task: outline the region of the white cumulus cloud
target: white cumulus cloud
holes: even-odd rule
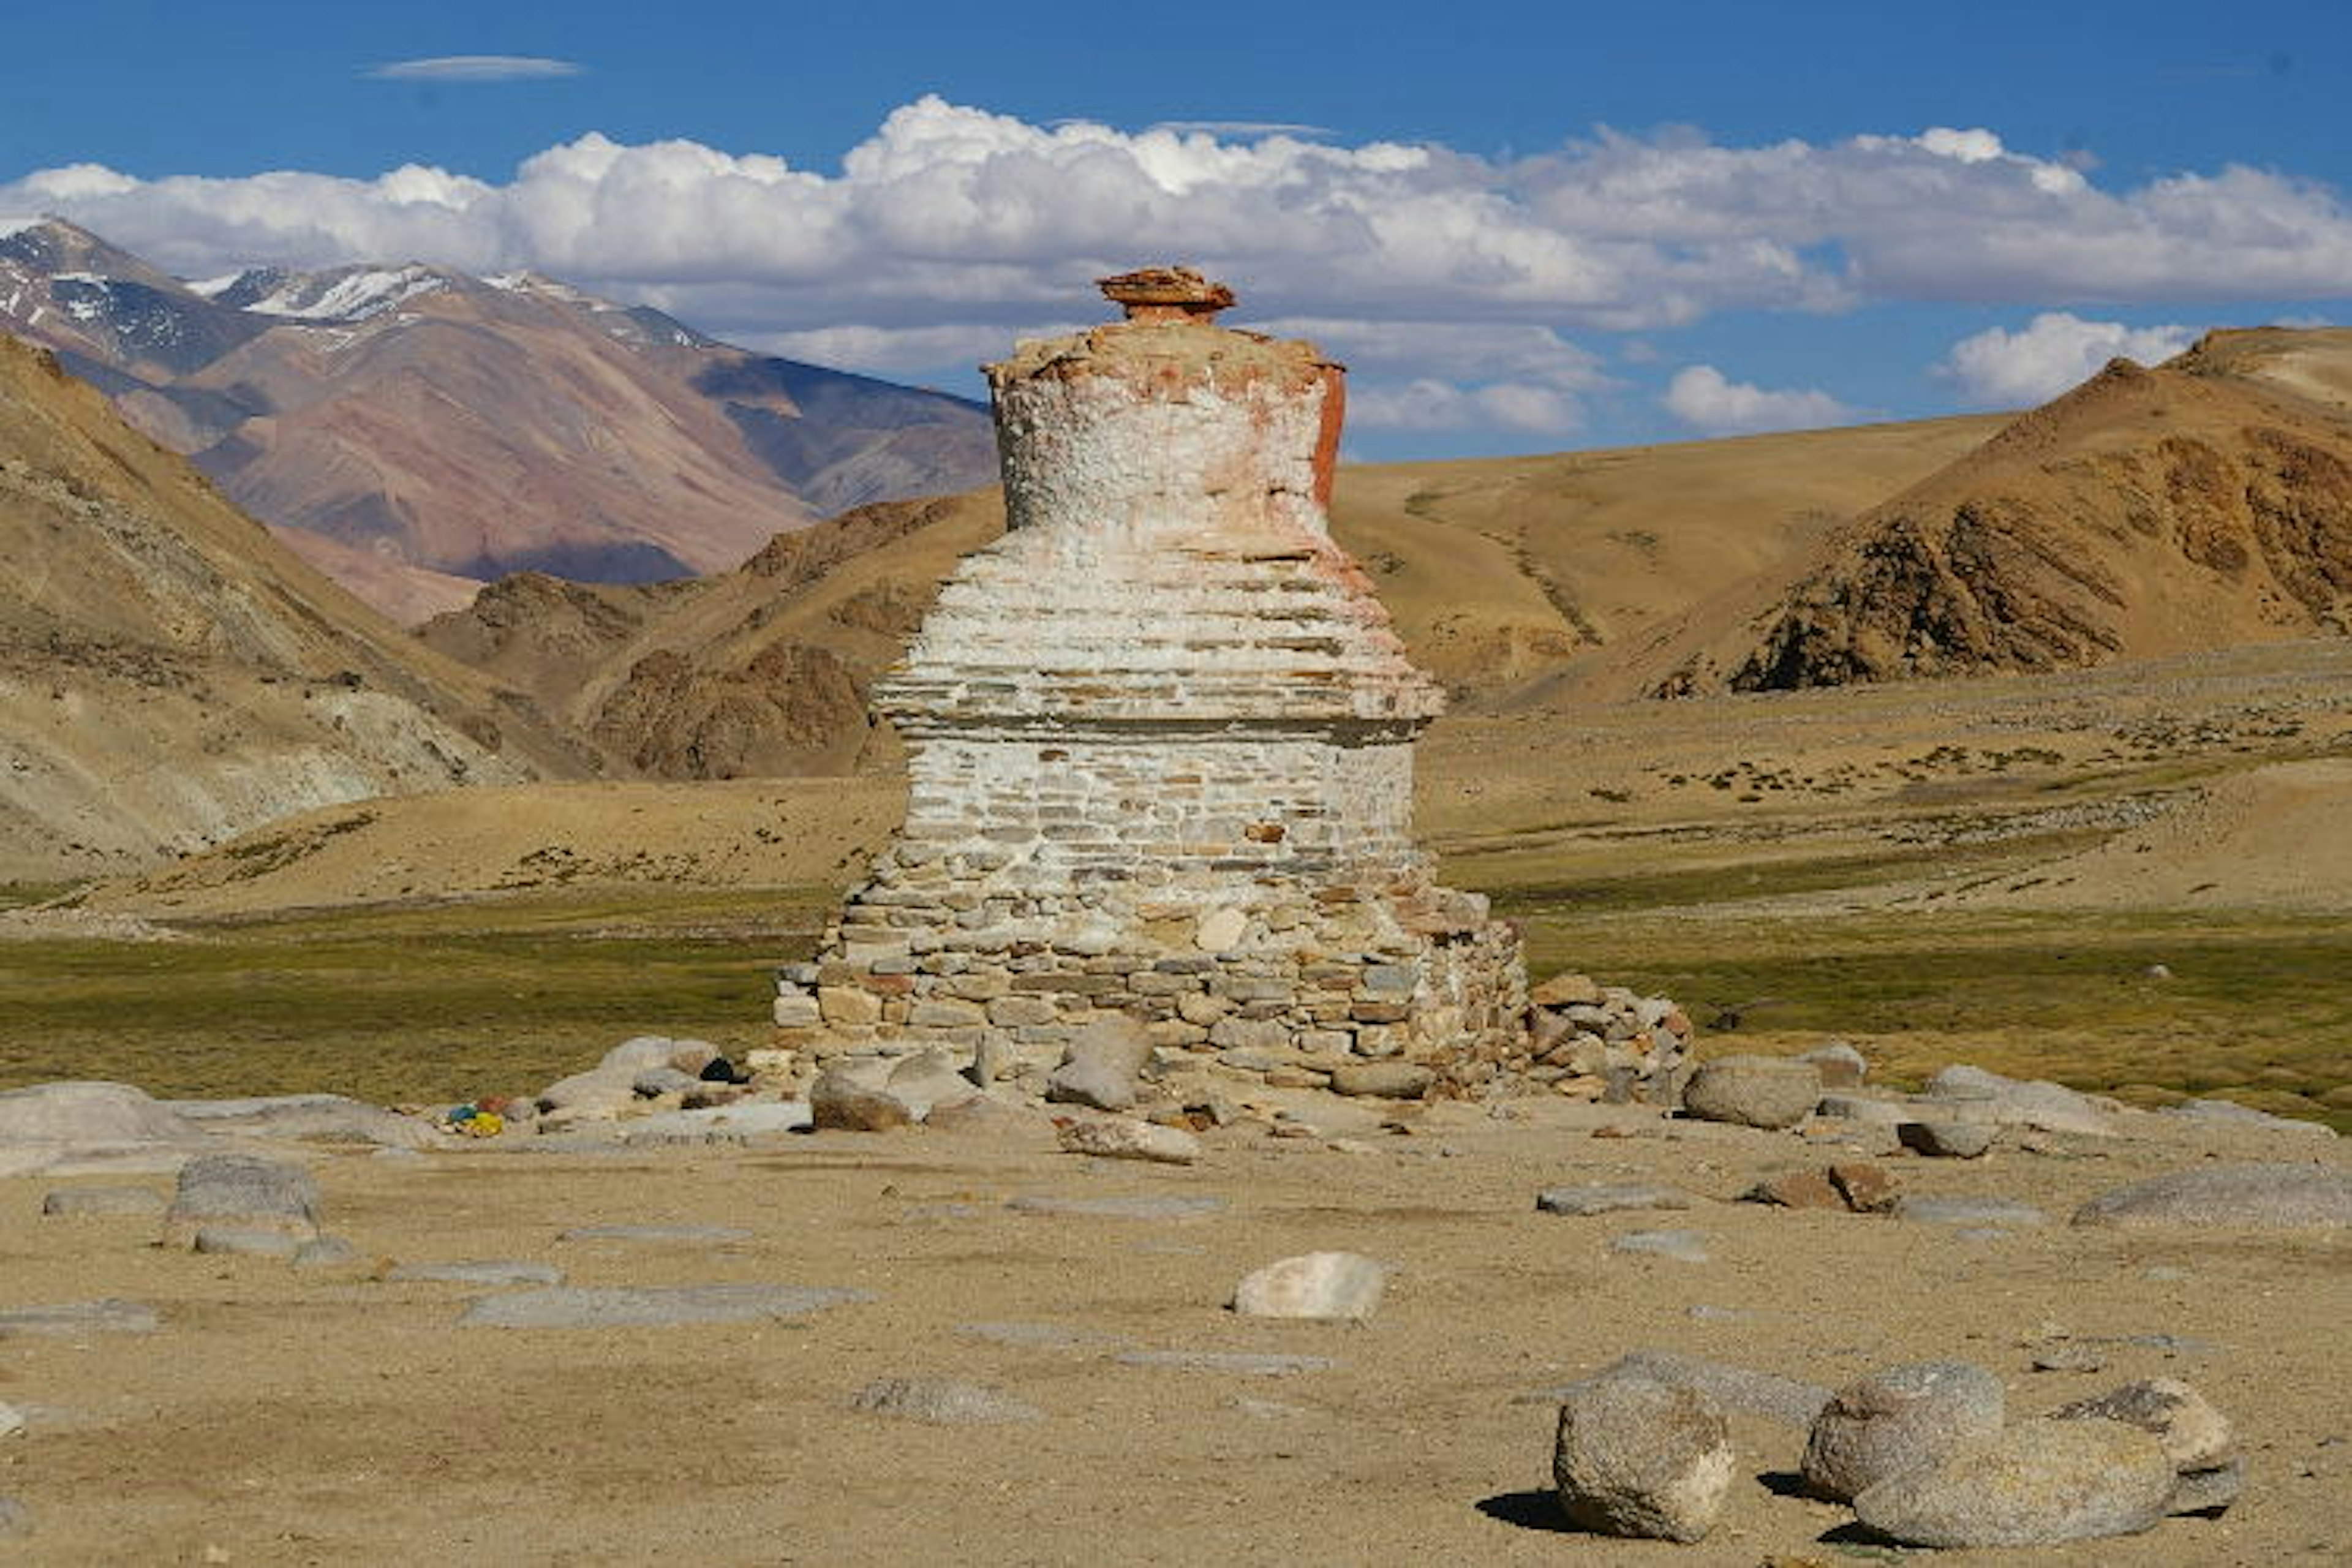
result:
[[[1712,435],[1747,434],[1833,426],[1853,421],[1858,412],[1827,393],[1811,389],[1769,389],[1730,380],[1713,365],[1700,364],[1685,367],[1674,376],[1663,401],[1669,413],[1687,426]]]
[[[362,73],[371,79],[458,83],[482,83],[562,78],[582,74],[584,68],[574,62],[544,57],[498,55],[467,55],[414,58],[380,64]]]
[[[630,143],[593,133],[539,152],[497,180],[417,164],[362,179],[298,171],[142,179],[89,163],[0,178],[0,212],[58,212],[190,277],[247,266],[425,259],[479,271],[537,270],[619,300],[653,304],[712,334],[890,374],[928,373],[1001,353],[1014,334],[1092,313],[1090,279],[1143,264],[1190,262],[1236,286],[1239,323],[1297,322],[1355,368],[1358,405],[1370,421],[1566,430],[1614,389],[1586,345],[1595,334],[1655,332],[1735,310],[1835,312],[1874,302],[2147,305],[2259,299],[2330,306],[2352,298],[2352,211],[2336,188],[2282,172],[2231,166],[2106,186],[2074,164],[2018,152],[1981,126],[1738,146],[1685,129],[1635,136],[1606,129],[1529,155],[1486,157],[1430,142],[1337,143],[1304,126],[1176,122],[1131,131],[1088,121],[1041,123],[926,96],[892,112],[831,170],[684,140]],[[1717,374],[1681,384],[1678,409],[1706,409],[1707,428],[1819,420],[1836,405],[1822,395],[1742,388]],[[454,61],[537,57],[452,57],[397,64],[413,79],[463,79]]]
[[[1988,405],[2012,406],[2042,403],[2081,383],[2115,357],[2123,357],[2149,364],[2186,351],[2197,335],[2196,330],[2180,324],[2134,328],[2118,321],[2084,320],[2067,311],[2036,314],[2028,326],[2014,332],[1995,327],[1956,342],[1939,369],[1957,382],[1970,398]]]

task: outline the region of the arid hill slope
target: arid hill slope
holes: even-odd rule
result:
[[[1673,694],[1712,689],[1772,689],[1992,672],[2031,672],[2352,630],[2352,432],[2345,390],[2352,384],[2352,331],[2213,333],[2189,353],[2152,371],[2118,360],[2074,391],[2011,422],[1974,451],[1827,535],[1808,555],[1773,565],[1612,660],[1618,686]]]
[[[1969,419],[1565,456],[1342,469],[1333,532],[1371,571],[1405,640],[1467,710],[1492,705],[1522,682],[1568,667],[1597,639],[1624,637],[1798,547],[1836,516],[1927,471],[1979,439],[1991,422]],[[866,722],[864,690],[898,653],[956,560],[1003,528],[1002,499],[992,489],[929,501],[882,503],[778,539],[740,570],[689,583],[594,586],[524,574],[491,585],[475,602],[421,628],[429,645],[533,692],[549,710],[588,731],[618,770],[681,779],[838,771],[888,760],[890,739]]]
[[[101,384],[136,425],[194,459],[244,507],[270,523],[311,531],[365,555],[314,552],[314,561],[389,611],[450,604],[446,585],[401,580],[406,567],[478,580],[530,569],[592,581],[644,582],[738,565],[776,532],[869,500],[961,490],[993,474],[993,446],[984,411],[967,401],[746,352],[711,340],[651,310],[624,308],[527,273],[484,279],[426,265],[352,266],[310,274],[266,269],[189,286],[71,225],[50,219],[0,235],[0,325],[57,349],[69,369]]]
[[[520,697],[428,650],[285,551],[184,461],[125,426],[97,390],[65,374],[47,353],[0,340],[0,553],[10,564],[0,589],[0,879],[57,878],[149,864],[164,854],[213,844],[280,815],[363,796],[478,783],[582,775],[591,764]]]

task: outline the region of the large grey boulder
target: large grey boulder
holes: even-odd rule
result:
[[[1879,1372],[1839,1389],[1812,1421],[1801,1469],[1808,1491],[1832,1501],[1846,1501],[1882,1481],[1929,1466],[1965,1445],[2000,1431],[2005,1414],[2005,1394],[2000,1378],[1981,1367],[1962,1361],[1908,1363]]]
[[[1063,1059],[1048,1078],[1045,1099],[1052,1102],[1077,1104],[1114,1112],[1129,1110],[1137,1103],[1139,1076],[1151,1056],[1151,1044],[1142,1029],[1131,1020],[1100,1020],[1084,1026],[1066,1047]]]
[[[2242,1228],[2317,1228],[2352,1226],[2352,1173],[2312,1164],[2265,1163],[2200,1167],[2164,1174],[2116,1188],[2083,1205],[2073,1216],[2075,1225],[2132,1226],[2200,1226]]]
[[[2175,1468],[2154,1436],[2115,1420],[2027,1420],[1968,1444],[1933,1465],[1899,1473],[1863,1491],[1853,1501],[1858,1521],[1869,1531],[1900,1544],[1941,1548],[2034,1547],[2136,1533],[2147,1530],[2166,1517],[2175,1489]]]
[[[1726,1421],[1704,1395],[1634,1374],[1604,1377],[1570,1387],[1561,1402],[1554,1447],[1553,1477],[1563,1510],[1573,1524],[1602,1534],[1691,1542],[1705,1538],[1719,1513],[1738,1468]]]
[[[183,1166],[171,1208],[165,1214],[163,1239],[167,1247],[192,1247],[208,1234],[215,1243],[204,1250],[270,1252],[276,1250],[264,1237],[283,1238],[287,1256],[320,1234],[320,1197],[314,1179],[303,1167],[251,1154],[216,1153],[198,1156]],[[230,1238],[250,1238],[250,1245],[235,1245]]]
[[[1361,1321],[1371,1317],[1383,1293],[1389,1271],[1385,1264],[1361,1254],[1328,1250],[1283,1258],[1252,1272],[1238,1283],[1231,1301],[1232,1310],[1244,1316],[1302,1319]]]
[[[1702,1061],[1684,1089],[1683,1107],[1685,1114],[1698,1119],[1769,1129],[1793,1128],[1813,1111],[1822,1096],[1822,1080],[1817,1068],[1799,1058],[1748,1055]]]

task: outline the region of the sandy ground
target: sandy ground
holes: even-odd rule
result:
[[[2016,1413],[2035,1413],[2141,1376],[2185,1377],[2235,1418],[2252,1468],[2245,1497],[2222,1521],[2171,1520],[2148,1536],[2018,1554],[1946,1553],[1951,1563],[2251,1564],[2352,1560],[2352,1446],[2339,1335],[2352,1306],[2352,1241],[2341,1235],[2150,1233],[2067,1226],[2074,1204],[2127,1180],[2220,1157],[2352,1161],[2334,1139],[2252,1135],[2136,1115],[2125,1139],[2044,1138],[1974,1163],[1883,1158],[1909,1193],[2022,1197],[2050,1212],[2052,1225],[1984,1238],[1882,1217],[1777,1210],[1727,1201],[1760,1175],[1852,1152],[1832,1142],[1548,1102],[1505,1121],[1467,1107],[1433,1107],[1412,1135],[1380,1131],[1359,1106],[1311,1110],[1341,1144],[1228,1129],[1192,1169],[1090,1162],[1054,1152],[1046,1132],[792,1135],[766,1146],[579,1154],[452,1152],[404,1159],[313,1151],[332,1231],[354,1241],[364,1261],[329,1271],[161,1249],[153,1218],[41,1218],[50,1178],[0,1181],[0,1308],[120,1296],[161,1309],[157,1333],[0,1339],[0,1397],[30,1413],[29,1431],[0,1442],[0,1490],[27,1506],[36,1532],[0,1543],[0,1560],[45,1563],[1840,1563],[1843,1510],[1783,1494],[1801,1436],[1739,1416],[1742,1478],[1714,1535],[1693,1548],[1607,1541],[1561,1531],[1547,1500],[1554,1387],[1639,1346],[1666,1347],[1832,1385],[1885,1363],[1958,1355],[1998,1371]],[[753,1281],[858,1288],[875,1299],[762,1327],[512,1331],[455,1326],[475,1287],[383,1281],[385,1262],[487,1258],[552,1262],[576,1285]],[[1329,1247],[1370,1252],[1398,1269],[1381,1310],[1360,1327],[1240,1320],[1223,1307],[1240,1275],[1279,1256]],[[859,1388],[892,1375],[961,1377],[995,1385],[1045,1412],[1024,1425],[940,1426],[853,1410]],[[1657,1175],[1701,1196],[1694,1211],[1568,1219],[1534,1211],[1544,1185]],[[1013,1211],[1017,1195],[1211,1195],[1226,1206],[1202,1218],[1152,1221]],[[1277,1377],[1118,1363],[1120,1348],[1291,1352],[1332,1358],[1332,1368]],[[560,1241],[566,1226],[652,1221],[740,1226],[749,1238],[724,1246]],[[1610,1236],[1670,1226],[1705,1232],[1709,1262],[1610,1253]],[[2068,1341],[2105,1359],[2098,1373],[2032,1372],[2034,1353]],[[1069,1343],[1004,1343],[961,1331],[972,1322],[1045,1325]]]

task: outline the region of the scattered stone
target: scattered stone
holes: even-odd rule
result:
[[[1632,1352],[1595,1374],[1596,1380],[1622,1375],[1636,1375],[1670,1385],[1688,1388],[1708,1399],[1717,1409],[1757,1415],[1801,1429],[1808,1428],[1832,1396],[1832,1391],[1822,1386],[1667,1350],[1646,1349]]]
[[[460,1326],[512,1329],[562,1329],[654,1327],[765,1321],[800,1316],[836,1305],[873,1300],[870,1293],[854,1289],[737,1283],[672,1287],[545,1288],[483,1298],[472,1303],[459,1320]]]
[[[1815,1418],[1810,1429],[1801,1468],[1807,1489],[1832,1501],[1847,1501],[1882,1481],[1930,1465],[1969,1442],[1998,1433],[2004,1418],[2005,1401],[2000,1379],[1979,1366],[1959,1361],[1909,1363],[1882,1371],[1839,1389]]]
[[[1152,1053],[1150,1040],[1132,1020],[1088,1024],[1066,1047],[1061,1063],[1049,1077],[1045,1099],[1052,1102],[1078,1104],[1113,1112],[1132,1110],[1138,1099],[1138,1078]]]
[[[1065,1151],[1093,1156],[1181,1164],[1193,1163],[1202,1152],[1198,1140],[1183,1130],[1121,1118],[1070,1121],[1058,1129],[1058,1142]]]
[[[310,1241],[282,1230],[252,1228],[235,1225],[208,1225],[195,1230],[189,1245],[194,1252],[205,1255],[264,1257],[292,1260]]]
[[[2199,1122],[2244,1128],[2287,1134],[2330,1138],[2336,1136],[2334,1129],[2322,1122],[2276,1115],[2221,1100],[2194,1099],[2162,1109],[2161,1114]]]
[[[24,1504],[16,1499],[0,1494],[0,1539],[20,1538],[32,1533],[32,1516]]]
[[[110,1185],[63,1188],[47,1193],[43,1199],[42,1215],[54,1217],[152,1216],[165,1212],[169,1201],[157,1190],[146,1186]]]
[[[1612,1238],[1606,1246],[1613,1253],[1663,1257],[1678,1262],[1703,1263],[1709,1261],[1705,1233],[1687,1228],[1623,1233]]]
[[[1991,1148],[1999,1134],[1998,1123],[1940,1121],[1902,1121],[1895,1129],[1901,1146],[1929,1157],[1971,1159],[1982,1156]]]
[[[1223,1199],[1213,1196],[1155,1194],[1075,1198],[1044,1195],[1025,1195],[1013,1198],[1006,1206],[1017,1213],[1066,1215],[1145,1220],[1188,1220],[1219,1212],[1226,1206]]]
[[[1044,1349],[1068,1350],[1086,1348],[1104,1342],[1102,1336],[1057,1325],[1014,1322],[972,1322],[955,1325],[956,1333],[996,1343]]]
[[[1764,1204],[1789,1208],[1845,1210],[1845,1200],[1830,1181],[1826,1170],[1806,1170],[1784,1173],[1759,1182],[1742,1194],[1742,1201]]]
[[[1825,1174],[1850,1211],[1857,1213],[1884,1213],[1892,1209],[1898,1198],[1894,1179],[1880,1166],[1858,1162],[1842,1162],[1830,1164]]]
[[[1643,1210],[1684,1210],[1693,1207],[1695,1201],[1690,1194],[1662,1184],[1634,1183],[1631,1184],[1584,1184],[1547,1188],[1538,1194],[1536,1206],[1540,1212],[1580,1216]]]
[[[0,1439],[20,1435],[25,1431],[26,1424],[25,1417],[15,1406],[0,1401]]]
[[[1924,1098],[1952,1103],[1957,1110],[1965,1108],[1977,1119],[2031,1127],[2051,1132],[2111,1136],[2116,1131],[2109,1102],[2103,1102],[2047,1080],[2018,1080],[1968,1065],[1955,1065],[1939,1071],[1925,1088]]]
[[[1916,1117],[1917,1111],[1909,1101],[1877,1095],[1831,1091],[1824,1093],[1816,1109],[1817,1116],[1830,1121],[1856,1122],[1868,1126],[1895,1127]]]
[[[568,1242],[609,1242],[709,1246],[748,1241],[753,1233],[743,1227],[694,1224],[614,1224],[572,1227],[559,1233],[558,1240]]]
[[[197,1156],[182,1169],[173,1199],[164,1219],[164,1245],[183,1247],[196,1244],[200,1233],[215,1232],[224,1250],[257,1250],[224,1241],[232,1233],[252,1237],[273,1234],[285,1239],[284,1254],[289,1255],[319,1234],[319,1195],[315,1180],[299,1166],[249,1154],[224,1153]]]
[[[891,1068],[883,1090],[905,1106],[910,1117],[922,1121],[937,1108],[976,1098],[980,1090],[960,1072],[953,1058],[945,1051],[934,1047],[902,1058]]]
[[[1868,1076],[1869,1065],[1863,1054],[1848,1042],[1837,1040],[1803,1054],[1796,1058],[1814,1066],[1822,1089],[1832,1090],[1854,1089],[1863,1085]]]
[[[2128,1226],[2174,1226],[2253,1228],[2312,1228],[2352,1226],[2352,1173],[2308,1164],[2273,1163],[2208,1166],[2168,1173],[2115,1189],[2084,1205],[2073,1216],[2074,1224]]]
[[[2106,1360],[2095,1350],[2081,1344],[2064,1344],[2036,1353],[2031,1364],[2033,1371],[2086,1373],[2095,1373],[2105,1369]]]
[[[812,1123],[815,1129],[871,1132],[886,1131],[911,1125],[916,1121],[908,1106],[887,1092],[864,1085],[836,1067],[828,1068],[818,1077],[808,1094]]]
[[[2043,1211],[2019,1201],[2000,1198],[1907,1196],[1898,1199],[1892,1211],[1895,1218],[1909,1222],[1979,1227],[2032,1227],[2046,1224],[2047,1216]]]
[[[455,1283],[488,1287],[528,1285],[551,1286],[562,1283],[562,1271],[551,1265],[519,1260],[472,1260],[448,1262],[404,1264],[391,1269],[384,1278],[393,1282],[425,1281]]]
[[[1822,1095],[1821,1076],[1811,1064],[1798,1058],[1748,1055],[1723,1058],[1700,1063],[1682,1093],[1684,1113],[1698,1119],[1772,1130],[1792,1128],[1812,1112]]]
[[[953,1379],[890,1377],[870,1383],[855,1395],[851,1404],[857,1410],[939,1425],[983,1425],[1036,1421],[1044,1418],[1041,1410],[1001,1391],[985,1385]]]
[[[2178,1471],[2212,1470],[2235,1458],[2235,1435],[2231,1422],[2188,1384],[2173,1379],[2156,1379],[2129,1383],[2095,1398],[2073,1403],[2051,1413],[2051,1420],[2108,1419],[2134,1426],[2155,1436]]]
[[[924,1121],[925,1129],[950,1134],[1004,1136],[1017,1133],[1049,1132],[1052,1129],[1050,1119],[1043,1112],[1025,1103],[1014,1103],[992,1094],[980,1093],[960,1101],[936,1105]]]
[[[1362,1255],[1339,1250],[1293,1256],[1265,1266],[1242,1279],[1231,1300],[1231,1309],[1241,1315],[1275,1318],[1363,1321],[1372,1316],[1383,1293],[1389,1271],[1385,1264]]]
[[[1166,1367],[1261,1376],[1276,1376],[1330,1370],[1339,1364],[1334,1359],[1320,1356],[1268,1352],[1237,1352],[1172,1350],[1132,1350],[1116,1353],[1112,1359],[1120,1365]]]
[[[307,1268],[335,1267],[353,1261],[357,1256],[356,1248],[347,1240],[340,1237],[322,1236],[305,1243],[295,1251],[291,1261],[295,1267]]]
[[[1332,1091],[1348,1097],[1420,1100],[1437,1081],[1434,1070],[1418,1063],[1397,1060],[1353,1061],[1333,1068],[1328,1083]]]
[[[1703,1539],[1715,1523],[1737,1468],[1725,1418],[1703,1395],[1692,1390],[1634,1375],[1606,1376],[1572,1387],[1560,1405],[1552,1473],[1563,1510],[1570,1521],[1584,1529],[1612,1535],[1691,1542]]]
[[[2028,1547],[2138,1533],[2164,1518],[2176,1487],[2174,1468],[2153,1436],[2116,1421],[2037,1419],[1991,1433],[1952,1450],[1934,1463],[1895,1473],[1863,1490],[1853,1500],[1858,1520],[1867,1530],[1900,1544],[1942,1548]]]
[[[2245,1476],[2244,1460],[2233,1458],[2221,1465],[2201,1469],[2179,1471],[2166,1510],[2170,1514],[2216,1516],[2227,1510],[2242,1492]]]
[[[166,1101],[170,1110],[209,1131],[229,1131],[330,1142],[417,1149],[438,1145],[445,1137],[425,1121],[336,1094],[315,1093],[238,1099]]]
[[[0,1310],[0,1339],[15,1334],[26,1334],[150,1333],[161,1328],[161,1317],[153,1307],[142,1303],[110,1298],[87,1301],[29,1306]]]

